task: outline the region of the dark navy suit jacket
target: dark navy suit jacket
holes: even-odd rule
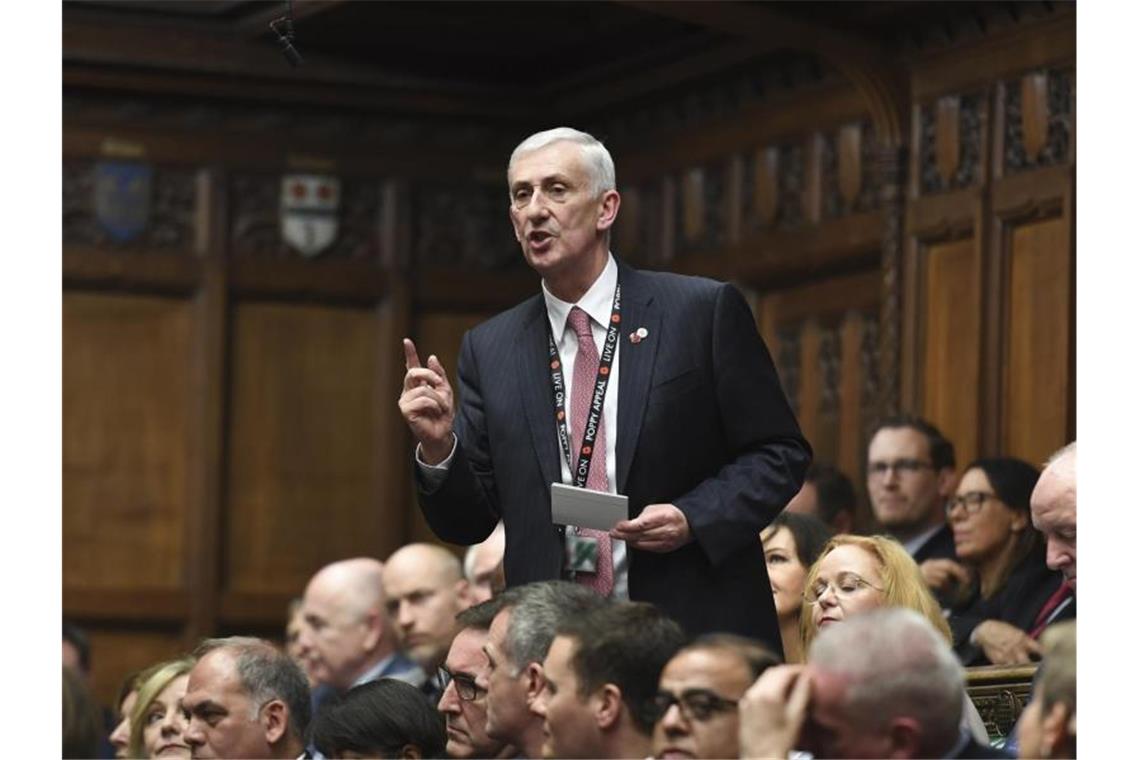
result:
[[[634,270],[619,262],[622,308],[616,451],[616,491],[628,496],[630,518],[652,503],[673,503],[685,514],[695,541],[669,553],[629,550],[629,597],[657,604],[692,633],[726,630],[761,639],[780,652],[780,639],[759,534],[798,490],[811,457],[746,302],[734,287],[707,279]],[[459,444],[444,483],[429,493],[421,480],[419,498],[427,522],[442,540],[468,545],[485,539],[501,515],[506,527],[505,575],[509,586],[561,577],[564,528],[551,523],[550,484],[562,480],[547,348],[548,323],[541,293],[471,330],[463,339],[458,366],[460,403],[455,424]],[[635,345],[628,334],[644,326],[649,335]]]

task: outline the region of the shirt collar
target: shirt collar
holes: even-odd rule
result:
[[[601,325],[608,325],[612,310],[614,293],[618,279],[618,269],[612,253],[607,253],[607,262],[602,272],[578,302],[574,304],[563,301],[552,294],[543,281],[542,288],[548,317],[553,334],[558,342],[562,340],[567,324],[569,313],[572,307],[576,305],[586,312],[593,321]]]
[[[913,556],[918,550],[926,544],[928,540],[932,538],[938,531],[942,529],[943,524],[939,524],[916,536],[905,542],[903,545],[907,552]]]
[[[352,686],[354,687],[377,679],[385,670],[395,657],[394,653],[384,658],[362,674],[353,682]]]

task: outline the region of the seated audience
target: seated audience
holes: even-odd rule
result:
[[[462,612],[457,617],[458,632],[452,642],[442,669],[449,679],[438,702],[438,710],[444,717],[447,736],[446,751],[450,758],[484,758],[513,757],[518,753],[515,747],[500,740],[489,737],[487,731],[487,672],[489,663],[485,648],[490,624],[499,608],[498,599],[493,599]]]
[[[813,463],[806,472],[804,483],[800,490],[786,506],[784,513],[801,514],[813,516],[828,526],[832,533],[854,533],[856,496],[852,482],[844,473],[834,466],[823,463]]]
[[[467,603],[472,605],[485,602],[505,588],[505,577],[503,567],[503,559],[505,548],[505,532],[501,520],[489,537],[481,543],[470,546],[465,555],[463,565],[464,575],[468,585],[466,595]]]
[[[334,697],[324,705],[312,722],[311,743],[324,756],[330,758],[358,757],[419,759],[444,757],[445,733],[440,715],[418,688],[396,679],[383,678],[351,688],[343,697]]]
[[[397,632],[388,615],[382,582],[383,565],[373,558],[355,558],[332,563],[319,570],[307,584],[302,603],[302,621],[297,650],[305,669],[320,686],[314,694],[314,703],[319,706],[332,692],[343,692],[354,686],[383,677],[392,677],[420,686],[427,677],[417,666],[397,650]]]
[[[681,650],[669,661],[662,672],[656,697],[657,717],[653,740],[653,758],[735,758],[739,756],[738,737],[738,702],[750,685],[769,667],[779,663],[779,658],[758,642],[731,634],[706,634]]]
[[[948,645],[953,641],[950,629],[917,564],[898,542],[886,536],[863,536],[841,535],[831,539],[824,548],[819,558],[809,571],[802,614],[804,648],[808,649],[816,636],[825,628],[865,612],[883,607],[903,607],[913,610],[927,619],[933,628],[944,637]],[[980,743],[987,740],[986,729],[974,705],[963,689],[960,698],[964,703],[963,724]]]
[[[484,649],[488,658],[487,685],[487,734],[515,746],[523,757],[537,758],[542,756],[543,734],[543,719],[530,709],[545,685],[542,664],[557,630],[564,622],[604,605],[607,601],[590,589],[580,584],[558,580],[532,583],[511,588],[496,598],[501,607],[493,619]]]
[[[911,609],[889,608],[867,612],[822,632],[809,649],[807,664],[770,667],[748,690],[740,704],[740,758],[785,758],[792,749],[808,751],[818,758],[1000,758],[1006,755],[974,740],[960,729],[964,673],[943,634],[931,625],[929,619]]]
[[[1018,726],[1019,758],[1076,758],[1076,697],[1076,622],[1066,621],[1049,627],[1041,636],[1044,658],[1038,673],[1035,695],[1021,715]]]
[[[801,613],[807,573],[831,535],[824,523],[811,515],[785,512],[780,513],[761,534],[768,574],[780,628],[785,663],[802,662],[803,648],[801,635]]]
[[[636,602],[615,602],[561,624],[543,665],[546,686],[532,707],[545,720],[543,757],[598,758],[644,758],[650,754],[656,713],[656,692],[662,669],[683,644],[685,636],[680,626],[651,604]]]
[[[131,726],[130,715],[137,700],[139,686],[152,672],[151,668],[129,674],[125,679],[120,688],[116,702],[118,713],[118,722],[109,736],[109,743],[113,746],[115,758],[127,758]]]
[[[185,738],[186,722],[180,706],[180,701],[186,693],[189,673],[194,663],[189,657],[163,663],[156,667],[139,683],[136,701],[130,716],[130,730],[128,746],[128,756],[136,758],[177,757],[189,758],[192,752]]]
[[[62,758],[90,758],[96,756],[101,735],[100,717],[98,708],[77,669],[64,664],[62,671]]]
[[[430,677],[421,688],[434,704],[442,694],[444,685],[436,675],[447,654],[457,630],[456,615],[467,606],[466,597],[467,582],[463,577],[459,560],[445,548],[434,544],[418,543],[401,547],[386,560],[383,576],[383,584],[390,619],[395,623],[401,650]]]
[[[962,599],[952,606],[949,621],[954,637],[956,651],[964,665],[1011,664],[1027,663],[1041,652],[1035,637],[1044,629],[1046,617],[1072,618],[1076,608],[1060,573],[1045,567],[1045,548],[1040,534],[1031,525],[1030,498],[1038,479],[1038,471],[1026,462],[1010,458],[979,459],[966,467],[955,496],[947,504],[947,516],[953,530],[958,558],[974,571],[974,580],[966,589]]]
[[[196,660],[181,704],[189,722],[184,735],[195,758],[291,759],[300,757],[305,750],[304,740],[311,715],[310,693],[305,675],[294,661],[267,641],[245,637],[204,640],[194,652]]]

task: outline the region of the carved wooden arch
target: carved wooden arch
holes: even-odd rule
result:
[[[880,394],[877,405],[881,416],[899,412],[901,371],[900,346],[902,319],[902,262],[905,172],[905,138],[908,115],[906,89],[900,69],[890,65],[883,51],[861,39],[788,17],[768,7],[734,2],[646,2],[639,0],[625,0],[629,5],[745,39],[760,52],[791,49],[810,52],[828,63],[853,84],[866,103],[874,129],[877,147],[873,171],[877,173],[884,215],[881,254],[882,300],[880,314]]]

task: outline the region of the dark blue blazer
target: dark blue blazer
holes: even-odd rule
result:
[[[618,262],[623,298],[616,449],[616,491],[628,496],[630,518],[652,503],[673,503],[685,514],[695,541],[665,554],[629,549],[629,597],[657,604],[692,633],[728,631],[761,639],[780,652],[780,637],[758,532],[772,520],[799,489],[811,457],[746,302],[734,287],[708,279],[634,270]],[[469,331],[463,339],[458,366],[460,403],[455,424],[459,445],[444,483],[429,493],[420,481],[419,500],[426,519],[440,539],[470,545],[486,538],[501,515],[506,527],[505,575],[509,586],[561,577],[564,528],[551,522],[550,484],[562,480],[547,349],[548,321],[541,293]],[[634,345],[627,335],[643,326],[649,335]]]

